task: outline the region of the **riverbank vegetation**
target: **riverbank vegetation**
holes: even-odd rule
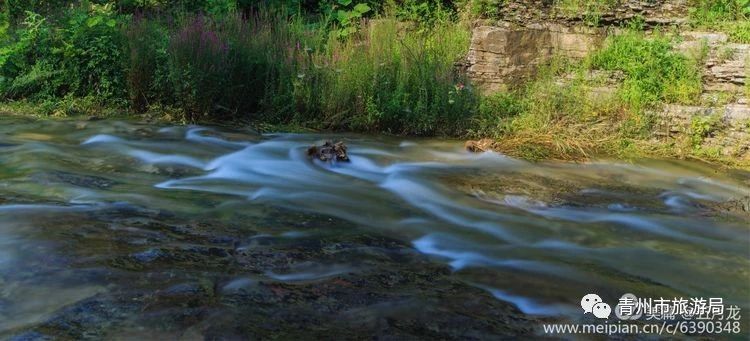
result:
[[[706,129],[689,130],[683,139],[655,140],[656,108],[666,103],[694,104],[701,92],[700,56],[688,57],[674,50],[675,34],[667,29],[645,33],[638,18],[607,39],[602,48],[582,61],[571,62],[558,58],[543,68],[532,82],[497,94],[479,94],[459,66],[468,51],[472,18],[493,15],[503,3],[491,1],[394,0],[385,2],[348,0],[310,1],[187,0],[183,1],[54,1],[8,0],[0,18],[0,95],[5,111],[23,111],[59,116],[121,112],[184,122],[251,122],[256,125],[291,126],[318,129],[450,137],[495,138],[502,152],[533,159],[553,158],[579,159],[602,154],[622,157],[649,155],[723,159],[714,151],[701,150],[696,136],[706,135]],[[720,24],[736,42],[745,42],[750,36],[744,0],[696,1],[689,17],[695,28]],[[578,11],[584,3],[588,11],[597,11],[612,5],[610,0],[587,2],[566,0],[554,2],[561,10]],[[602,96],[595,91],[598,84],[612,77],[619,79],[616,92]]]
[[[532,159],[542,159],[559,156],[568,159],[579,159],[595,155],[613,155],[624,157],[655,153],[655,147],[672,146],[679,141],[670,141],[667,145],[650,140],[657,121],[651,109],[662,103],[694,104],[701,91],[701,82],[696,59],[691,59],[673,50],[671,46],[671,37],[665,33],[656,33],[648,37],[635,26],[620,34],[609,37],[602,48],[581,62],[557,59],[542,69],[535,80],[512,93],[493,96],[483,102],[501,101],[499,106],[514,108],[511,113],[505,112],[501,115],[492,115],[502,109],[483,106],[483,130],[476,132],[477,136],[492,135],[498,139],[498,146],[509,153]],[[613,93],[600,85],[620,77],[620,84]],[[671,156],[686,156],[691,153],[680,155],[682,148],[675,148]],[[657,154],[663,155],[667,148]]]
[[[466,123],[478,100],[475,92],[466,88],[467,79],[455,70],[455,63],[465,54],[469,39],[469,30],[451,18],[454,14],[439,6],[429,7],[431,13],[422,13],[423,7],[384,7],[379,14],[364,18],[373,8],[363,2],[340,1],[318,13],[302,13],[300,8],[266,5],[239,7],[237,2],[208,1],[194,11],[183,7],[138,7],[130,12],[111,3],[99,4],[84,2],[49,16],[29,11],[19,14],[5,14],[17,21],[8,43],[0,54],[0,93],[4,100],[26,100],[40,103],[51,112],[68,110],[66,102],[73,99],[82,106],[115,105],[139,113],[154,111],[167,113],[170,118],[186,121],[217,120],[255,120],[278,124],[292,123],[319,128],[421,135],[458,135],[467,129]]]

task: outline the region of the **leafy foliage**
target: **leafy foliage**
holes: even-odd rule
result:
[[[333,34],[341,38],[344,38],[357,32],[359,28],[360,22],[366,14],[372,11],[372,9],[367,3],[363,2],[355,3],[351,0],[337,0],[332,3],[324,3],[323,9],[330,21],[334,26]]]
[[[115,99],[124,97],[124,74],[122,62],[123,41],[118,26],[119,18],[110,5],[91,5],[84,7],[76,7],[68,11],[59,20],[61,27],[54,29],[48,20],[41,15],[33,12],[27,12],[20,29],[15,32],[16,41],[0,49],[0,88],[3,97],[16,98],[32,97],[36,98],[74,96],[97,96],[103,99]]]

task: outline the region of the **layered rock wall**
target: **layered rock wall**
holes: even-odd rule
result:
[[[522,84],[532,78],[539,67],[555,56],[573,59],[582,59],[601,46],[608,35],[617,34],[627,23],[637,17],[646,30],[666,26],[679,32],[681,39],[676,39],[675,50],[703,61],[702,69],[703,89],[699,105],[692,106],[676,105],[665,105],[659,114],[664,129],[661,133],[668,135],[689,132],[691,121],[702,116],[719,117],[723,130],[707,138],[706,145],[720,148],[722,154],[750,156],[750,87],[748,83],[748,65],[750,61],[750,45],[729,42],[726,34],[718,32],[693,32],[687,25],[688,4],[686,0],[650,1],[621,0],[614,6],[596,9],[596,13],[584,10],[578,12],[562,9],[551,0],[507,0],[500,10],[497,19],[475,22],[470,49],[465,62],[465,69],[475,85],[484,93],[502,91]],[[610,84],[591,89],[591,93],[614,94],[618,86],[616,76]]]
[[[598,47],[608,34],[615,33],[620,27],[636,17],[641,18],[646,26],[680,25],[684,24],[687,11],[685,0],[661,1],[645,1],[623,0],[613,7],[597,9],[595,14],[592,10],[569,13],[555,6],[551,0],[509,0],[500,8],[498,20],[486,20],[477,22],[473,30],[471,46],[466,60],[467,72],[480,89],[486,92],[496,91],[522,83],[531,76],[540,64],[547,62],[554,55],[570,58],[582,58]]]
[[[538,66],[548,61],[555,55],[573,58],[583,58],[600,44],[605,37],[601,29],[578,26],[567,26],[555,23],[547,24],[535,24],[524,27],[516,27],[506,23],[501,26],[488,26],[484,25],[473,28],[471,47],[467,57],[468,72],[473,81],[483,92],[490,92],[503,90],[511,86],[521,84],[534,74]]]

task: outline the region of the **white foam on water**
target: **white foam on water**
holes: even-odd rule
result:
[[[523,243],[524,241],[496,222],[501,221],[502,217],[488,212],[463,206],[423,184],[403,177],[391,175],[380,186],[398,195],[415,207],[421,208],[422,210],[447,222],[468,228],[484,232],[507,242],[516,243]]]
[[[206,163],[202,161],[192,157],[182,155],[164,154],[140,150],[132,150],[128,152],[129,155],[149,164],[160,165],[179,165],[202,169],[206,167]]]
[[[239,148],[243,148],[252,144],[249,142],[242,142],[228,141],[217,137],[201,135],[200,132],[211,131],[210,129],[202,127],[192,128],[187,130],[185,137],[186,140],[195,142],[200,143],[214,145],[232,149]]]
[[[460,245],[445,245],[446,243],[451,244],[450,240],[442,242],[435,234],[428,234],[412,242],[415,248],[422,253],[443,258],[450,259],[449,264],[455,272],[470,267],[494,267],[511,269],[568,278],[575,279],[582,275],[579,271],[566,266],[562,266],[546,262],[522,259],[499,259],[484,255],[477,251],[472,251],[462,250]]]
[[[126,141],[123,139],[115,136],[103,134],[99,134],[91,137],[82,142],[82,145],[101,143],[123,143]]]
[[[498,289],[484,287],[484,289],[491,293],[497,299],[511,303],[514,305],[525,314],[545,316],[558,316],[575,310],[574,308],[568,305],[558,304],[543,304],[532,298],[510,294],[509,292]]]
[[[258,284],[257,280],[247,277],[240,277],[232,280],[225,284],[220,290],[224,293],[230,293],[228,294],[240,292],[243,290],[247,290],[254,287]]]

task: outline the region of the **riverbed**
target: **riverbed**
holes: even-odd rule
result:
[[[339,134],[258,134],[250,129],[148,124],[120,121],[39,120],[3,117],[0,138],[0,337],[126,339],[161,338],[408,338],[473,339],[542,335],[541,323],[591,321],[580,307],[581,296],[594,292],[613,306],[625,292],[641,297],[717,297],[747,313],[750,308],[750,231],[747,198],[750,194],[750,173],[687,161],[659,160],[532,163],[495,153],[468,153],[460,141]],[[326,163],[307,159],[306,148],[327,140],[344,140],[352,162]]]

